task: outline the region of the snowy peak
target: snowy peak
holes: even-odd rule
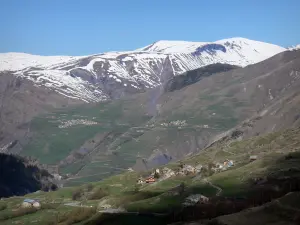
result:
[[[290,47],[290,48],[287,49],[291,51],[296,50],[300,50],[300,44],[298,44],[298,45]]]
[[[10,71],[14,75],[32,81],[35,85],[53,90],[58,93],[68,98],[75,98],[87,102],[95,102],[107,99],[119,98],[125,95],[144,91],[157,86],[176,75],[208,65],[216,63],[230,64],[243,67],[252,64],[257,63],[283,51],[287,49],[274,45],[242,38],[231,38],[212,42],[163,41],[159,41],[147,46],[133,51],[121,52],[109,52],[95,55],[85,56],[43,56],[31,55],[23,53],[4,53],[0,54],[0,71]]]
[[[83,57],[65,56],[47,56],[33,55],[25,53],[17,53],[11,52],[9,53],[0,53],[0,71],[8,70],[9,71],[15,71],[24,69],[28,67],[50,67],[55,65],[59,65],[63,63],[71,63]]]
[[[197,48],[206,44],[208,43],[203,42],[198,42],[178,41],[172,41],[162,40],[154,43],[143,48],[137,49],[137,51],[157,52],[166,53],[189,53],[193,51]]]
[[[170,41],[164,40],[158,41],[152,44],[142,48],[136,50],[139,51],[156,52],[167,53],[190,53],[194,51],[198,48],[205,48],[204,46],[216,46],[221,45],[225,47],[229,47],[233,48],[236,47],[240,49],[239,47],[252,46],[250,47],[257,48],[262,51],[265,49],[271,51],[270,55],[271,54],[278,53],[287,49],[276,45],[271,44],[247,39],[238,37],[239,38],[233,38],[225,39],[214,42],[199,42],[177,41]]]

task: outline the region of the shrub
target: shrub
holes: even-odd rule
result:
[[[179,166],[182,170],[184,166],[184,165],[181,161]]]
[[[155,179],[159,179],[160,178],[160,174],[155,172],[154,177]]]
[[[213,169],[212,171],[211,167],[203,167],[201,170],[201,174],[205,177],[206,177],[210,176],[214,174]]]
[[[78,200],[82,197],[83,193],[84,193],[82,188],[77,188],[79,189],[75,189],[72,193],[72,200]]]
[[[92,191],[93,187],[94,188],[93,184],[90,183],[86,185],[87,192],[88,191]]]
[[[7,204],[5,203],[0,203],[0,211],[5,210],[7,208]]]
[[[107,191],[101,188],[98,188],[97,190],[90,195],[89,195],[88,199],[91,200],[101,199],[102,198],[108,195]]]

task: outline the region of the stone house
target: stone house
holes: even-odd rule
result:
[[[201,171],[203,166],[200,164],[195,167],[195,171],[196,173],[200,173]]]
[[[251,161],[253,161],[257,160],[258,156],[256,155],[251,155],[249,159]]]
[[[145,182],[148,183],[154,183],[155,181],[154,177],[150,177],[146,179]]]
[[[24,208],[33,208],[40,209],[41,207],[40,201],[39,203],[37,200],[29,199],[25,199],[22,204],[21,206]]]
[[[199,194],[193,194],[195,195],[191,195],[186,198],[183,204],[185,206],[191,206],[197,204],[204,204],[209,202],[209,198],[203,195]]]
[[[145,182],[146,181],[142,178],[139,178],[137,182],[139,184],[144,184]]]
[[[162,169],[162,179],[167,179],[168,178],[176,175],[174,171],[166,167]]]

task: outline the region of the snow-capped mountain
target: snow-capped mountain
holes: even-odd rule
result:
[[[111,52],[88,56],[78,56],[74,57],[66,56],[39,56],[22,53],[4,53],[0,54],[0,71],[9,71],[14,75],[30,80],[37,86],[42,86],[54,90],[58,93],[67,97],[79,99],[86,102],[96,102],[111,98],[118,98],[124,95],[144,91],[149,88],[155,87],[163,83],[174,76],[204,66],[215,63],[225,63],[244,67],[266,59],[287,49],[282,47],[266,43],[251,40],[243,38],[232,38],[213,42],[160,41],[154,43],[150,45],[133,51],[123,52]]]
[[[288,48],[288,50],[292,51],[295,50],[299,50],[300,48],[300,44],[299,44],[295,46],[293,46]]]

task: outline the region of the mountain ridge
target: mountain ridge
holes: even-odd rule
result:
[[[97,102],[109,99],[114,99],[135,93],[143,92],[148,89],[159,86],[165,80],[183,73],[187,71],[199,68],[211,64],[217,63],[230,64],[243,67],[261,61],[287,49],[267,43],[259,42],[241,38],[232,38],[213,42],[160,41],[153,44],[136,50],[120,52],[116,51],[86,56],[41,56],[31,55],[24,53],[0,53],[0,71],[9,71],[9,73],[20,78],[30,80],[34,85],[53,90],[65,98],[71,98],[79,100],[83,102]]]
[[[179,83],[178,89],[172,92],[159,89],[153,89],[146,92],[103,103],[88,104],[73,109],[67,108],[49,114],[36,117],[30,122],[30,131],[28,137],[18,139],[24,147],[20,149],[12,148],[8,150],[35,157],[42,163],[60,166],[61,172],[75,175],[67,182],[70,186],[76,183],[102,179],[109,173],[117,173],[130,167],[139,170],[145,170],[136,158],[147,160],[148,170],[154,164],[171,159],[178,160],[186,156],[197,153],[231,129],[242,131],[245,138],[286,128],[299,124],[298,108],[299,82],[299,51],[286,51],[257,64],[230,70],[220,67],[216,64],[214,70],[209,66],[198,70],[199,74],[190,71]],[[195,76],[197,81],[186,86],[184,82]],[[90,172],[96,170],[102,173],[89,178]],[[255,123],[255,117],[262,118]]]

